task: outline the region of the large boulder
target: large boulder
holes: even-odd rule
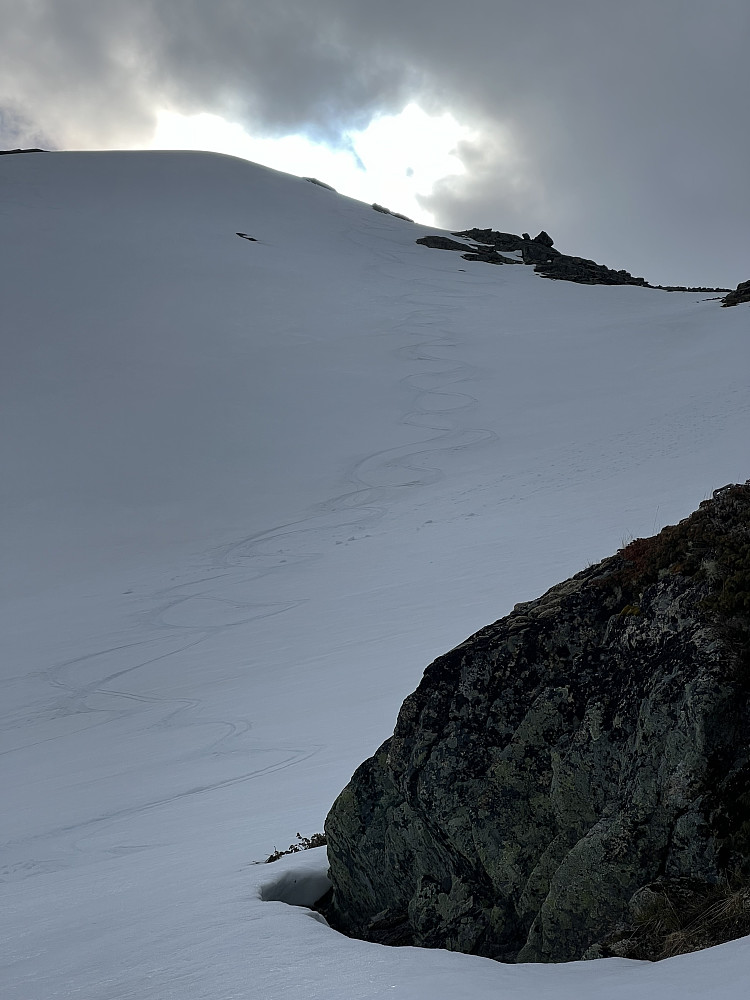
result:
[[[533,242],[541,244],[548,247],[552,247],[554,244],[553,240],[546,231],[542,230],[537,236],[533,238]]]
[[[386,943],[448,948],[508,961],[563,961],[609,953],[606,945],[644,910],[644,899],[709,896],[726,877],[748,879],[750,868],[750,483],[721,489],[686,520],[651,539],[640,539],[487,627],[429,665],[417,690],[404,701],[393,736],[356,773],[334,804],[326,822],[332,894],[321,906],[330,922],[349,935]]]

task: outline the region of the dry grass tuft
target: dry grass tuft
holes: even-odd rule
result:
[[[277,861],[283,856],[292,854],[326,845],[327,841],[324,833],[316,833],[309,837],[302,837],[300,833],[296,833],[297,842],[291,845],[287,849],[279,851],[276,848],[271,855],[267,858],[265,863],[271,863]]]

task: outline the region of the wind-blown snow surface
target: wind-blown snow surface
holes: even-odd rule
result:
[[[6,1000],[61,998],[360,1000],[367,998],[706,997],[745,998],[750,956],[748,940],[654,966],[620,961],[514,968],[457,954],[380,947],[339,937],[305,908],[326,886],[324,850],[257,865],[272,850],[320,830],[328,807],[358,764],[390,734],[400,704],[432,657],[625,541],[683,517],[717,486],[748,478],[750,348],[747,309],[722,310],[704,295],[550,282],[522,266],[490,267],[414,244],[424,230],[300,180],[224,156],[178,153],[54,153],[1,158],[3,580],[0,768],[2,907],[0,988]]]

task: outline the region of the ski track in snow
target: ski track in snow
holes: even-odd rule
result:
[[[456,334],[447,332],[445,294],[438,283],[401,294],[404,319],[395,327],[410,343],[396,349],[405,366],[416,365],[418,370],[403,375],[399,381],[413,393],[410,407],[397,422],[429,434],[425,439],[372,452],[356,460],[345,475],[352,487],[302,512],[299,517],[231,543],[209,555],[208,571],[197,578],[158,591],[143,601],[153,609],[143,613],[138,631],[148,638],[105,648],[54,664],[38,673],[58,694],[43,712],[47,717],[82,716],[88,720],[75,733],[127,719],[144,734],[177,726],[222,733],[218,738],[196,736],[200,756],[219,755],[223,743],[240,740],[248,756],[283,755],[280,760],[119,809],[102,812],[74,824],[55,827],[27,840],[5,843],[6,851],[30,853],[31,857],[0,868],[0,881],[12,881],[96,860],[96,855],[79,847],[76,838],[97,827],[164,806],[179,799],[204,794],[300,764],[322,750],[325,744],[286,748],[252,742],[252,720],[205,718],[199,699],[165,699],[128,689],[128,679],[152,666],[201,646],[206,640],[235,627],[283,614],[307,600],[303,597],[270,603],[238,600],[228,597],[269,576],[314,560],[343,534],[370,529],[406,493],[438,482],[444,475],[441,456],[495,440],[497,434],[485,428],[459,428],[455,416],[469,412],[478,402],[468,390],[476,370],[469,364],[442,356],[446,349],[456,351]],[[2,751],[5,755],[67,738],[69,732]],[[401,269],[398,253],[380,252],[382,270]],[[56,841],[55,861],[39,859],[38,852],[47,841]],[[348,234],[353,243],[368,246],[354,228]],[[61,836],[68,836],[67,856],[59,854]],[[372,236],[383,229],[374,219]],[[162,651],[148,655],[153,646]],[[460,304],[451,309],[458,315]]]

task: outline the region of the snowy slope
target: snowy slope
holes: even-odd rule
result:
[[[524,266],[489,267],[413,243],[426,231],[307,182],[213,153],[35,153],[0,158],[2,289],[2,659],[0,663],[1,939],[0,991],[9,1000],[60,998],[306,998],[615,997],[745,997],[749,941],[654,965],[610,961],[558,967],[508,967],[462,955],[380,947],[340,938],[303,907],[325,886],[324,850],[256,866],[270,851],[321,829],[328,807],[355,767],[391,733],[399,705],[431,658],[594,559],[689,513],[713,488],[749,477],[748,310],[722,310],[705,296],[621,287],[587,287],[544,280]]]

